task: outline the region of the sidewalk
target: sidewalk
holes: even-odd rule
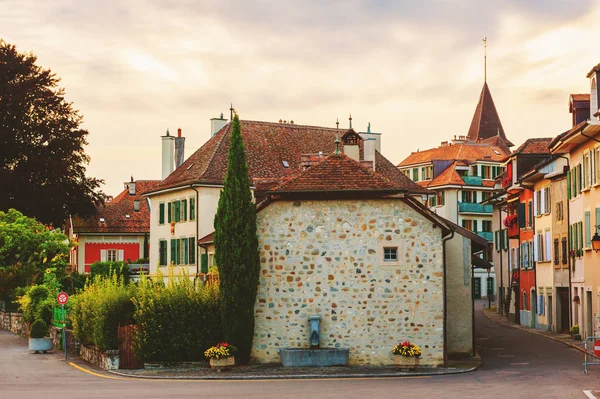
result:
[[[128,377],[156,379],[194,379],[217,380],[250,380],[273,379],[314,379],[347,378],[378,378],[401,377],[430,376],[465,373],[476,370],[480,363],[480,357],[457,360],[450,360],[448,368],[430,368],[416,369],[412,371],[399,371],[395,366],[384,366],[380,367],[368,366],[326,367],[319,368],[301,367],[284,367],[277,364],[234,367],[220,371],[211,368],[206,364],[197,364],[189,366],[150,368],[143,369],[111,371],[112,374]]]
[[[554,333],[554,332],[536,329],[526,326],[519,325],[510,321],[504,316],[497,313],[496,309],[493,306],[491,309],[487,308],[482,309],[487,318],[495,322],[517,328],[530,333],[540,335],[555,341],[561,342],[578,350],[585,353],[585,340],[573,340],[569,334]],[[588,354],[595,356],[592,352]]]

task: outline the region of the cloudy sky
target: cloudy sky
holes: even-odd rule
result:
[[[92,158],[87,174],[106,180],[104,191],[115,196],[132,174],[136,179],[160,179],[160,137],[168,127],[174,133],[179,126],[187,138],[186,157],[209,139],[210,118],[227,113],[231,101],[243,119],[273,121],[293,119],[296,123],[334,127],[337,116],[344,127],[351,112],[355,129],[364,131],[369,121],[373,131],[382,132],[383,154],[397,164],[412,151],[437,146],[442,141],[467,132],[483,82],[483,36],[488,38],[488,82],[508,138],[517,145],[529,137],[554,136],[569,128],[568,94],[590,92],[585,74],[600,61],[600,54],[591,50],[600,35],[600,2],[584,0],[490,0],[418,1],[392,0],[298,1],[276,0],[235,1],[183,0],[71,1],[63,0],[0,0],[0,38],[38,56],[38,63],[60,75],[69,99],[84,116],[84,127],[90,130],[88,152]]]

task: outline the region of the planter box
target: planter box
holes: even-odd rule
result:
[[[281,360],[284,367],[318,367],[341,366],[348,366],[349,349],[333,348],[312,349],[290,348],[280,349]]]
[[[53,349],[53,343],[52,338],[29,338],[29,350],[34,352],[37,353],[41,352],[45,353],[48,351]]]
[[[408,370],[417,368],[419,365],[419,357],[413,357],[398,355],[394,355],[394,364],[397,368],[402,369]]]
[[[230,356],[223,358],[219,359],[215,359],[211,358],[210,361],[210,365],[212,368],[227,367],[234,366],[235,364],[235,356]]]

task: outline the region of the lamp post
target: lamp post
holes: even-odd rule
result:
[[[598,230],[600,227],[600,225],[596,226],[596,231],[592,239],[591,238],[592,249],[597,253],[599,250],[600,252],[600,235],[598,235]]]

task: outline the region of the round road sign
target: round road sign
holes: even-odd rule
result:
[[[595,355],[600,357],[600,340],[596,340],[594,343],[594,347],[593,347]]]
[[[57,300],[59,304],[63,305],[67,303],[68,299],[69,298],[67,293],[65,292],[60,292],[57,297]]]

